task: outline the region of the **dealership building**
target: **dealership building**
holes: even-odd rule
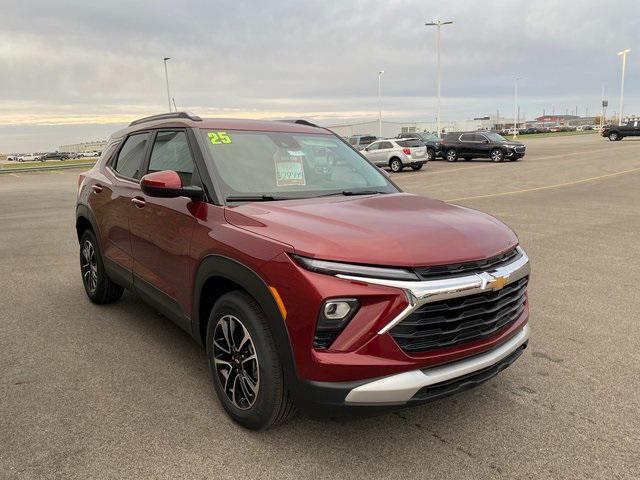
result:
[[[96,151],[101,152],[108,142],[104,141],[93,141],[91,142],[86,142],[73,144],[61,145],[58,151],[63,152],[75,153],[86,152],[91,152]]]

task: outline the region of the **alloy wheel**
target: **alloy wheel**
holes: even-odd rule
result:
[[[427,149],[427,159],[428,161],[432,161],[434,158],[434,154],[433,150],[429,149]]]
[[[252,407],[256,401],[259,389],[259,364],[254,343],[247,329],[238,318],[232,315],[225,315],[219,319],[214,331],[213,344],[214,367],[226,396],[238,409],[246,410]]]
[[[81,251],[82,257],[81,268],[83,280],[88,290],[92,293],[96,290],[98,282],[98,269],[96,253],[94,247],[90,241],[86,239]]]
[[[449,162],[453,162],[457,160],[457,153],[454,151],[456,150],[449,150],[446,155],[447,159]]]
[[[501,162],[503,159],[503,155],[502,151],[495,149],[491,154],[491,159],[495,162]]]
[[[612,141],[616,141],[618,138],[618,134],[614,132],[612,132],[611,134],[610,132],[609,139]]]

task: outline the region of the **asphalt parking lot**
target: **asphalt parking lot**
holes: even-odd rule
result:
[[[0,477],[5,478],[433,478],[477,479],[490,478],[629,478],[640,478],[640,151],[640,138],[611,143],[595,135],[525,140],[529,149],[524,161],[499,164],[487,162],[432,162],[423,171],[394,174],[393,178],[408,191],[447,200],[494,214],[515,229],[532,260],[533,272],[530,291],[532,339],[523,357],[498,377],[476,389],[435,403],[374,418],[318,421],[300,417],[281,427],[264,433],[251,433],[234,425],[215,400],[203,352],[188,335],[128,293],[115,305],[100,307],[90,304],[83,291],[78,266],[73,207],[78,171],[0,176]]]

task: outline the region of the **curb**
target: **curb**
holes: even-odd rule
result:
[[[77,164],[69,165],[60,165],[40,167],[11,168],[7,169],[0,168],[0,175],[4,174],[15,173],[36,172],[40,172],[58,170],[65,169],[82,168],[91,167],[95,165],[95,161],[90,163]]]

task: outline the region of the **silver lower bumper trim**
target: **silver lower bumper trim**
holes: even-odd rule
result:
[[[345,398],[345,404],[350,405],[386,405],[403,404],[410,400],[421,388],[457,378],[494,365],[514,352],[529,339],[529,327],[527,323],[516,335],[500,346],[488,352],[463,360],[441,366],[420,370],[414,370],[393,375],[379,379],[352,389]]]

